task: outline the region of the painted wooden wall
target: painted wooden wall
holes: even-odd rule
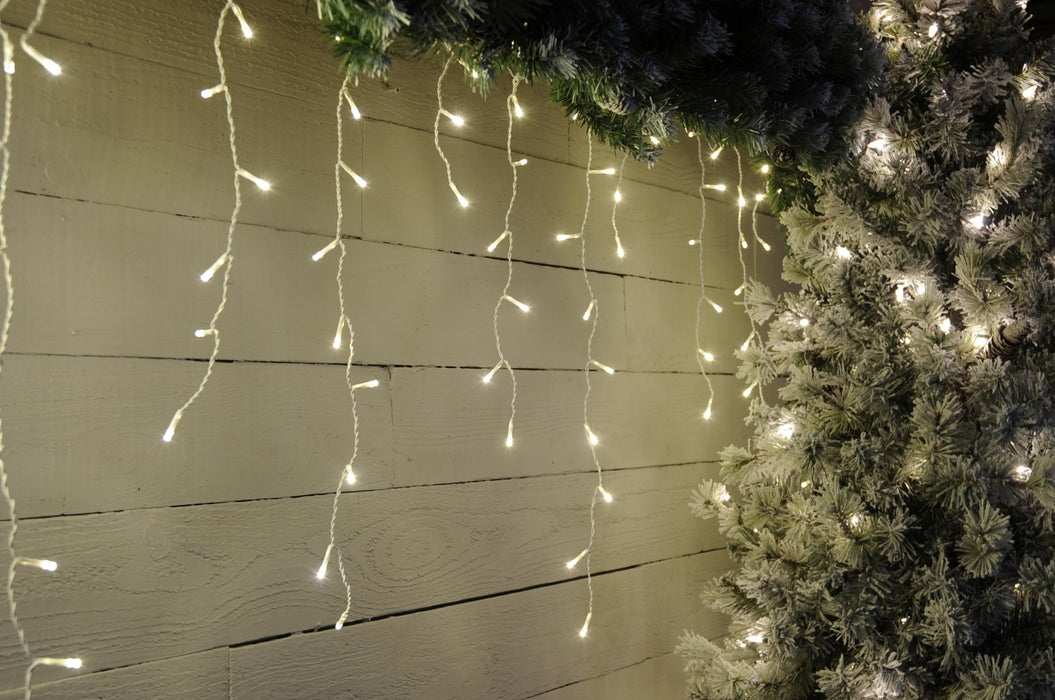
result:
[[[588,263],[602,312],[593,354],[620,371],[595,375],[590,417],[613,503],[599,508],[595,555],[595,614],[587,640],[576,635],[586,610],[586,580],[563,563],[585,545],[594,474],[581,423],[587,331],[577,244],[556,245],[553,234],[578,230],[584,204],[585,137],[535,86],[519,93],[528,117],[514,126],[513,149],[528,157],[512,222],[516,235],[513,294],[534,306],[526,316],[506,305],[500,317],[503,344],[520,380],[516,446],[504,447],[510,386],[504,373],[485,387],[479,377],[496,362],[490,315],[505,280],[504,247],[489,256],[484,248],[500,233],[511,182],[504,152],[506,83],[486,102],[466,91],[459,70],[447,79],[445,100],[470,120],[465,130],[444,129],[443,144],[470,209],[457,207],[432,144],[437,62],[397,63],[388,84],[365,81],[352,92],[367,118],[346,124],[346,160],[371,180],[364,193],[346,186],[347,297],[357,339],[355,379],[380,378],[380,388],[359,392],[362,439],[357,486],[343,495],[337,526],[354,592],[352,618],[342,631],[331,628],[344,603],[340,579],[313,577],[326,543],[333,487],[351,450],[350,404],[344,382],[344,353],[330,347],[337,317],[333,258],[309,259],[334,233],[335,104],[341,75],[304,1],[247,0],[241,5],[257,36],[246,42],[232,22],[224,40],[241,163],[275,185],[266,195],[246,186],[221,354],[213,379],[169,445],[159,440],[171,414],[199,381],[211,343],[191,333],[209,322],[220,288],[197,277],[222,250],[233,193],[222,96],[205,102],[197,92],[218,82],[211,44],[221,0],[51,0],[34,44],[66,68],[53,79],[20,54],[15,89],[11,179],[6,211],[15,284],[15,319],[0,394],[10,481],[23,520],[19,551],[60,561],[55,574],[21,570],[15,586],[29,641],[39,655],[82,656],[83,671],[40,669],[33,698],[680,698],[684,679],[672,649],[685,628],[718,637],[724,621],[700,608],[701,585],[729,564],[715,526],[694,520],[686,506],[692,486],[717,472],[716,450],[746,436],[734,350],[748,331],[731,291],[741,283],[732,190],[709,200],[705,252],[709,295],[728,309],[720,316],[704,309],[705,344],[714,351],[715,418],[701,421],[707,388],[697,371],[693,333],[698,277],[695,238],[700,216],[694,141],[679,143],[655,169],[628,163],[618,224],[629,257],[617,259],[611,237],[612,178],[598,177],[587,239]],[[6,620],[0,640],[0,698],[18,697],[24,663]],[[753,246],[747,252],[751,273],[774,280],[780,250],[766,256]],[[36,0],[14,0],[0,20],[15,29],[26,26]],[[710,167],[709,181],[736,183],[735,157],[727,152]],[[618,166],[618,155],[597,146],[594,167]],[[776,244],[774,221],[763,215],[759,227]]]

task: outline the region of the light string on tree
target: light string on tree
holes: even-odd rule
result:
[[[504,302],[517,306],[523,313],[529,311],[531,307],[509,295],[513,278],[513,257],[514,234],[512,230],[510,220],[518,191],[518,168],[527,163],[526,158],[514,161],[511,145],[513,125],[515,118],[523,117],[523,111],[516,97],[517,88],[521,80],[519,76],[513,76],[511,91],[506,101],[508,117],[506,147],[507,160],[512,172],[511,197],[505,214],[502,233],[486,248],[489,253],[494,251],[504,240],[508,240],[506,253],[507,273],[505,284],[495,305],[493,313],[493,331],[498,362],[481,380],[485,383],[489,383],[497,372],[504,367],[507,369],[511,382],[510,417],[508,422],[505,446],[510,449],[514,443],[514,425],[517,403],[517,375],[503,352],[499,328],[499,312]]]
[[[744,195],[743,188],[744,171],[741,154],[739,148],[733,148],[736,156],[738,172],[737,195],[737,225],[738,257],[742,272],[742,284],[732,293],[739,298],[745,291],[749,281],[749,276],[744,255],[744,251],[749,247],[743,229],[743,216],[747,201]],[[740,347],[741,351],[746,351],[757,334],[757,332],[753,318],[750,313],[746,313],[750,326],[750,333]],[[742,394],[745,398],[749,397],[758,384],[753,382]],[[757,236],[757,227],[753,223],[756,238]],[[755,210],[757,210],[758,198],[755,202]]]
[[[591,428],[589,418],[589,401],[592,391],[591,372],[597,368],[611,375],[615,370],[593,358],[593,346],[600,314],[598,302],[593,290],[586,263],[586,231],[592,195],[591,176],[595,174],[615,175],[615,168],[592,170],[592,133],[587,132],[588,146],[586,170],[586,202],[581,227],[576,237],[580,240],[580,265],[590,302],[582,318],[591,323],[587,344],[587,360],[584,367],[585,391],[583,402],[583,428],[597,474],[597,485],[592,491],[589,510],[590,526],[587,546],[575,557],[566,563],[567,569],[573,569],[585,558],[586,575],[588,592],[588,611],[583,624],[579,631],[579,636],[585,638],[592,620],[594,601],[592,562],[593,547],[596,533],[596,505],[599,497],[610,504],[614,497],[603,487],[603,473],[596,448],[600,440]]]
[[[469,200],[459,191],[452,178],[451,165],[440,144],[439,138],[441,118],[445,117],[456,126],[462,126],[466,123],[462,117],[447,110],[443,105],[442,85],[453,59],[453,54],[445,62],[437,81],[437,110],[434,123],[434,145],[437,152],[444,163],[449,187],[454,194],[460,206],[464,208],[469,206]]]
[[[162,438],[163,442],[170,442],[186,410],[194,403],[204,390],[214,370],[220,347],[220,331],[218,324],[227,304],[233,260],[233,250],[234,234],[242,204],[241,179],[249,180],[263,190],[269,190],[271,186],[269,182],[240,167],[236,145],[236,135],[233,114],[233,105],[221,48],[222,35],[228,13],[233,12],[240,25],[243,36],[248,39],[252,37],[253,33],[238,5],[231,0],[227,0],[220,13],[213,44],[220,81],[217,85],[201,90],[200,94],[203,99],[208,99],[223,92],[225,100],[230,152],[233,169],[234,203],[230,217],[224,252],[200,276],[201,282],[208,282],[222,266],[223,271],[220,300],[207,328],[195,330],[195,336],[201,338],[212,337],[213,346],[205,372],[197,388],[179,409],[174,414]]]
[[[697,301],[695,324],[696,360],[702,375],[708,387],[708,399],[706,407],[702,415],[704,420],[710,420],[713,413],[714,387],[705,367],[705,362],[711,362],[716,358],[712,352],[704,349],[701,340],[701,329],[702,309],[706,299],[705,287],[703,239],[705,229],[707,209],[705,193],[706,189],[706,169],[701,138],[697,138],[697,154],[700,167],[700,181],[699,192],[701,208],[700,226],[696,243],[698,250],[698,263],[700,286],[700,296]]]
[[[29,700],[32,692],[32,676],[35,669],[41,666],[55,666],[73,670],[81,668],[82,660],[76,657],[56,658],[35,656],[26,638],[25,631],[18,616],[14,585],[18,567],[23,566],[46,572],[55,572],[58,568],[58,563],[50,559],[23,557],[16,552],[15,541],[19,525],[15,500],[8,484],[8,474],[4,457],[5,447],[2,420],[0,415],[0,490],[8,508],[10,524],[6,541],[9,560],[5,588],[8,605],[8,617],[15,631],[19,645],[28,662],[24,675],[24,699]],[[3,54],[4,86],[3,117],[0,126],[0,261],[6,298],[0,328],[0,372],[4,367],[3,359],[7,351],[14,308],[14,285],[4,218],[4,214],[10,170],[10,140],[13,109],[13,76],[15,69],[14,46],[8,33],[0,20],[0,45]],[[42,19],[47,0],[39,0],[34,16],[20,39],[20,44],[24,52],[54,76],[62,72],[59,64],[44,56],[30,45],[29,41]],[[0,14],[6,7],[10,0],[0,0]]]
[[[616,222],[616,214],[619,204],[623,201],[623,196],[620,189],[623,179],[624,170],[628,154],[624,154],[622,161],[618,170],[618,177],[615,190],[613,196],[613,202],[611,219],[613,235],[616,248],[616,253],[619,258],[625,257],[625,250],[622,244]]]
[[[345,486],[355,485],[354,464],[359,450],[360,436],[356,391],[360,389],[379,387],[380,383],[377,379],[356,383],[352,379],[355,334],[353,325],[346,311],[343,283],[343,273],[347,250],[342,234],[344,216],[343,205],[342,173],[348,176],[362,189],[367,186],[366,180],[348,166],[344,159],[343,120],[342,114],[345,102],[349,105],[353,119],[360,120],[362,116],[348,90],[350,76],[346,75],[338,93],[336,114],[337,128],[337,154],[334,171],[336,210],[336,222],[334,240],[312,256],[312,260],[317,262],[336,247],[339,251],[336,276],[339,316],[336,333],[332,344],[334,349],[340,349],[343,343],[343,334],[348,333],[348,351],[345,366],[345,379],[351,401],[353,440],[352,454],[342,471],[334,494],[329,525],[329,541],[316,576],[320,580],[325,578],[331,557],[336,553],[336,560],[341,580],[345,589],[345,606],[334,626],[335,630],[341,630],[351,611],[352,593],[344,565],[341,549],[336,543],[336,523],[341,495]]]

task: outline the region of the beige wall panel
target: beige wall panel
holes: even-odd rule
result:
[[[668,653],[601,676],[576,683],[536,696],[537,700],[594,700],[600,698],[607,700],[640,700],[644,698],[651,700],[683,700],[686,695],[686,683],[684,669],[684,661],[673,653]]]
[[[74,698],[81,700],[175,700],[187,698],[198,700],[225,700],[229,699],[229,649],[222,648],[184,656],[93,673],[81,672],[71,675],[68,671],[42,668],[34,672],[33,700],[67,700]],[[0,700],[22,700],[22,689],[0,692]]]
[[[583,400],[585,384],[582,372],[518,372],[518,405],[513,449],[504,445],[509,414],[510,389],[507,375],[497,375],[490,385],[481,384],[479,371],[395,368],[392,382],[397,485],[556,473],[590,472],[594,467],[583,428]],[[716,459],[718,450],[748,434],[742,420],[747,411],[740,381],[723,375],[712,378],[717,393],[712,421],[701,419],[708,398],[706,383],[696,374],[591,373],[590,426],[600,439],[598,454],[603,469],[708,461]]]
[[[712,552],[595,577],[595,611],[588,640],[576,635],[585,613],[585,581],[570,582],[345,628],[273,641],[232,650],[232,698],[337,697],[522,698],[611,671],[672,648],[685,627],[718,629],[701,615],[696,593],[702,584],[729,566],[725,552]]]
[[[53,575],[26,569],[18,577],[19,611],[38,655],[84,657],[86,670],[121,666],[333,624],[345,602],[335,565],[328,580],[319,583],[314,576],[327,541],[332,495],[146,510],[24,521],[18,541],[21,552],[55,559],[61,566]],[[576,577],[563,564],[584,547],[588,534],[588,504],[595,481],[591,474],[380,491],[352,490],[342,496],[336,536],[344,551],[354,596],[353,620],[425,608]],[[701,525],[686,506],[689,491],[699,479],[714,472],[712,465],[614,472],[607,483],[620,500],[599,508],[593,568],[600,572],[721,547],[715,525]],[[0,648],[0,688],[21,683],[16,642],[9,636]],[[695,606],[694,594],[678,604]]]
[[[5,460],[21,517],[94,512],[323,493],[332,488],[352,453],[352,419],[343,366],[219,363],[207,389],[185,415],[171,444],[160,440],[174,412],[197,386],[205,368],[203,363],[135,359],[10,356],[4,360],[4,398]],[[361,382],[378,376],[383,386],[358,392],[361,437],[358,474],[368,488],[384,488],[392,482],[392,441],[387,372],[355,367],[352,377]]]

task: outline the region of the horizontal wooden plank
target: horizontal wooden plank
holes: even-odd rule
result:
[[[686,678],[683,668],[685,662],[673,653],[668,653],[598,677],[586,680],[535,696],[539,700],[591,700],[599,697],[608,700],[639,700],[644,697],[653,700],[684,700],[686,693]]]
[[[147,698],[158,700],[189,698],[204,700],[225,700],[229,699],[229,649],[222,648],[184,656],[93,673],[83,672],[71,673],[65,670],[42,667],[34,673],[33,700],[65,700],[71,698],[109,700],[140,700]],[[21,690],[0,691],[0,700],[21,700],[23,694]]]
[[[335,573],[321,583],[313,576],[326,545],[332,495],[29,520],[19,530],[19,552],[60,562],[55,574],[21,570],[16,584],[20,614],[37,654],[52,656],[78,655],[85,659],[85,670],[123,666],[332,624],[344,606],[344,592]],[[379,491],[348,491],[342,498],[336,529],[354,594],[352,621],[407,611],[556,582],[578,576],[563,564],[584,547],[588,536],[588,504],[596,481],[591,473],[573,475]],[[699,479],[716,474],[714,465],[618,471],[607,474],[606,483],[619,500],[600,506],[593,564],[598,572],[722,546],[715,524],[701,524],[686,507],[689,491]],[[0,689],[20,684],[19,647],[7,636],[0,647]],[[567,589],[579,606],[582,592],[578,587]]]
[[[40,235],[12,235],[10,245],[16,279],[16,324],[10,346],[13,351],[163,357],[207,357],[212,344],[193,335],[193,329],[206,327],[219,298],[219,277],[204,285],[197,276],[223,251],[226,224],[110,206],[16,194],[10,201],[11,221],[32,221]],[[492,325],[493,309],[506,281],[506,261],[353,240],[349,241],[344,280],[347,310],[356,328],[356,362],[367,364],[490,366],[496,361]],[[243,225],[237,233],[229,301],[221,323],[221,358],[275,361],[343,362],[345,353],[331,348],[338,317],[334,253],[315,264],[310,257],[331,239]],[[589,300],[580,271],[518,263],[510,294],[533,307],[526,315],[506,302],[499,313],[506,354],[516,367],[579,367],[588,331],[580,317]],[[594,350],[615,365],[622,364],[625,332],[621,277],[597,274],[590,276],[602,309]]]
[[[511,393],[507,375],[497,375],[488,386],[482,383],[480,371],[411,369],[394,369],[392,385],[397,484],[415,484],[552,473],[587,472],[594,468],[583,426],[584,377],[579,373],[518,372],[518,401],[514,447],[505,447]],[[716,394],[712,421],[701,419],[708,397],[706,385],[699,375],[619,372],[612,376],[594,372],[589,417],[591,428],[599,436],[598,455],[604,469],[716,460],[718,450],[748,434],[742,422],[747,410],[739,380],[726,376],[713,377]]]
[[[705,615],[696,597],[701,584],[729,566],[725,552],[715,552],[638,567],[594,578],[595,610],[587,640],[576,635],[585,613],[585,582],[577,581],[359,625],[341,630],[302,635],[232,650],[232,697],[365,697],[523,698],[571,682],[609,672],[672,649],[685,627],[716,630],[725,625],[720,618]]]
[[[310,366],[231,363],[218,365],[209,386],[184,417],[171,444],[160,441],[172,415],[196,387],[204,370],[204,363],[136,359],[9,356],[4,359],[5,460],[22,517],[322,493],[332,490],[352,452],[351,407],[342,366]],[[360,382],[380,377],[382,387],[357,392],[362,431],[357,473],[366,488],[383,488],[392,483],[392,430],[387,371],[355,367],[352,377]]]

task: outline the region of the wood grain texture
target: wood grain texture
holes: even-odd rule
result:
[[[524,698],[587,677],[614,671],[640,659],[640,653],[663,653],[673,647],[684,626],[700,630],[713,625],[700,617],[695,592],[702,583],[729,566],[725,552],[715,552],[647,565],[594,578],[597,599],[589,636],[585,641],[576,634],[585,612],[585,581],[576,581],[375,622],[232,649],[232,698],[422,697],[465,698]]]
[[[44,552],[61,564],[55,575],[21,571],[16,583],[20,613],[38,655],[82,655],[87,670],[132,664],[331,625],[344,606],[343,591],[335,575],[320,583],[313,576],[325,548],[332,495],[137,511],[25,521],[18,544],[24,554]],[[575,578],[563,564],[584,547],[588,534],[588,504],[596,481],[591,473],[378,491],[350,491],[343,495],[336,539],[344,552],[354,594],[353,621],[427,608]],[[702,525],[688,512],[687,493],[700,479],[715,476],[715,465],[700,465],[610,472],[605,483],[619,499],[598,509],[598,536],[593,562],[597,572],[686,555],[722,546],[715,525]],[[18,647],[6,636],[0,648],[0,688],[10,688],[21,682]],[[697,605],[692,595],[681,604]]]
[[[397,484],[415,484],[551,473],[588,472],[594,469],[582,424],[585,383],[581,372],[518,372],[518,406],[513,449],[504,446],[509,410],[509,388],[506,376],[498,374],[489,386],[480,382],[481,371],[396,369],[392,382]],[[747,406],[740,394],[743,385],[733,377],[713,377],[717,395],[713,420],[701,419],[708,397],[706,385],[700,375],[618,372],[611,376],[595,371],[590,407],[590,426],[601,440],[597,453],[605,469],[711,461],[725,445],[746,435],[743,420]]]
[[[640,700],[644,697],[650,700],[683,700],[687,694],[683,660],[670,653],[643,661],[598,677],[582,681],[535,696],[539,700],[593,700],[600,697],[609,700]]]
[[[69,672],[43,668],[34,672],[35,681],[51,678],[56,680],[33,683],[32,700],[66,700],[73,698],[80,700],[174,700],[193,697],[197,700],[225,700],[229,698],[229,649],[221,648],[174,658],[92,673],[82,672],[71,676]],[[0,692],[0,700],[22,700],[23,694],[21,689]]]

